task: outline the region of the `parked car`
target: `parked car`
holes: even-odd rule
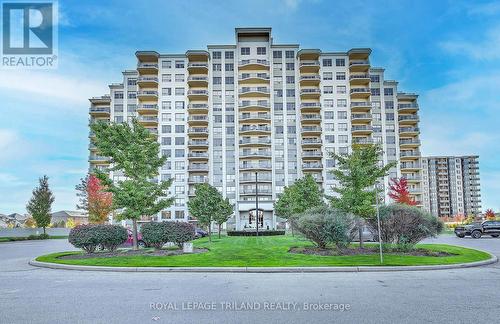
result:
[[[138,230],[137,237],[137,244],[139,248],[143,248],[147,247],[147,245],[142,239],[142,235]],[[127,228],[128,236],[127,240],[124,244],[124,245],[131,246],[133,245],[133,234],[132,230],[128,229]]]
[[[202,229],[198,228],[196,228],[195,231],[195,236],[196,238],[200,238],[208,236],[208,232]]]
[[[484,235],[489,235],[496,238],[500,236],[500,221],[484,221],[481,223],[473,223],[468,225],[462,226],[457,226],[454,231],[457,237],[462,238],[466,236],[470,236],[473,238],[477,239]]]

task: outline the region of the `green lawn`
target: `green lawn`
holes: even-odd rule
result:
[[[148,267],[162,266],[171,267],[178,267],[241,266],[264,267],[289,266],[361,266],[380,265],[378,255],[334,256],[319,256],[288,253],[288,249],[293,246],[313,246],[310,242],[300,238],[288,236],[248,237],[229,237],[225,236],[220,239],[214,237],[211,244],[207,238],[199,239],[194,242],[196,247],[210,248],[209,252],[198,254],[191,254],[172,256],[123,256],[111,258],[96,258],[72,260],[61,260],[56,258],[59,256],[83,252],[62,252],[38,257],[37,261],[78,265]],[[485,260],[491,257],[486,253],[471,249],[441,244],[420,244],[418,247],[436,251],[445,251],[457,255],[442,257],[420,256],[404,256],[385,254],[384,259],[384,265],[398,266],[411,265],[428,265],[462,263]]]

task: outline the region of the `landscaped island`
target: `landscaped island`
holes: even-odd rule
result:
[[[36,261],[76,265],[134,267],[296,267],[341,266],[380,266],[379,257],[368,244],[366,248],[367,254],[343,255],[330,255],[326,256],[302,253],[300,248],[316,249],[315,245],[302,237],[286,235],[285,236],[247,237],[232,237],[212,238],[211,244],[206,237],[194,241],[195,248],[200,249],[198,253],[188,254],[178,254],[165,252],[161,256],[153,249],[145,250],[151,252],[138,255],[128,255],[124,253],[109,257],[99,257],[99,253],[80,259],[63,259],[59,258],[67,255],[84,254],[83,252],[61,252],[38,257]],[[465,263],[486,260],[491,256],[487,253],[462,247],[439,244],[418,244],[416,247],[418,251],[429,251],[430,256],[411,255],[419,253],[412,252],[408,253],[387,251],[384,255],[384,266],[435,265]],[[358,248],[351,244],[350,248]],[[201,249],[207,249],[206,253]],[[335,253],[333,246],[331,250]]]

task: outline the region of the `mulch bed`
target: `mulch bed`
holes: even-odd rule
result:
[[[378,247],[365,247],[361,249],[359,247],[351,248],[345,248],[339,249],[329,248],[323,249],[316,247],[293,247],[289,249],[289,253],[304,254],[308,255],[331,256],[341,256],[364,255],[370,255],[379,253]],[[384,249],[384,253],[395,254],[393,255],[418,256],[422,256],[443,257],[456,255],[451,253],[438,251],[431,251],[423,249],[417,249],[410,251],[406,252],[400,251],[396,249],[393,249],[388,251]]]
[[[129,256],[169,256],[185,254],[195,254],[208,252],[210,250],[203,248],[193,248],[193,253],[184,253],[182,249],[177,249],[173,250],[171,249],[153,250],[149,249],[129,250],[120,250],[113,252],[97,252],[89,254],[78,254],[66,255],[58,257],[58,259],[64,259],[68,260],[73,259],[78,259],[101,258],[107,258]]]

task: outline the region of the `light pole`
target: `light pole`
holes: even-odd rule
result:
[[[256,209],[256,236],[260,235],[259,234],[259,218],[258,201],[258,174],[259,173],[255,172],[255,187]]]
[[[383,257],[382,244],[381,235],[380,216],[379,208],[378,195],[378,183],[377,181],[375,185],[376,201],[376,209],[377,223],[378,231],[379,247],[380,259],[380,263],[383,264]]]

